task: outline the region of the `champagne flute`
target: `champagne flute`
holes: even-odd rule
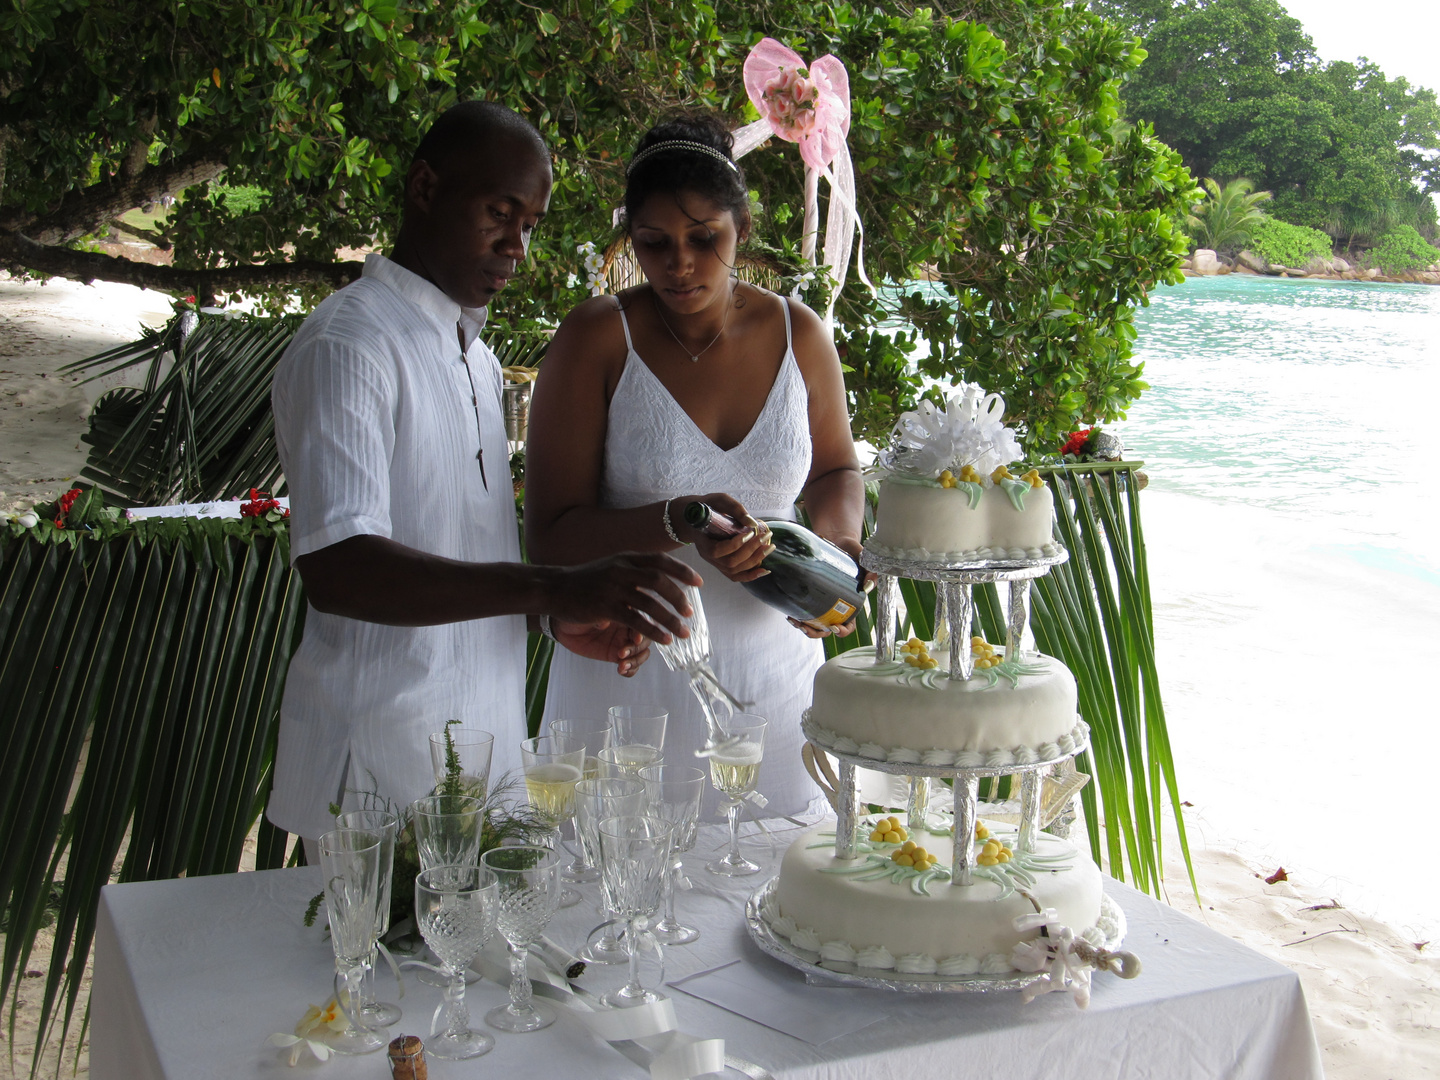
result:
[[[623,987],[602,996],[601,1003],[618,1008],[632,1007],[664,999],[664,994],[645,989],[639,978],[639,939],[649,918],[658,909],[669,865],[672,829],[670,822],[654,816],[625,816],[606,819],[599,824],[602,853],[602,882],[609,906],[628,922],[627,941],[629,960],[629,979]]]
[[[599,833],[599,821],[612,817],[641,815],[646,807],[646,785],[639,779],[624,777],[606,777],[580,781],[576,786],[575,801],[577,831],[588,861],[598,867],[602,860]],[[613,912],[603,902],[603,887],[601,913],[604,920],[599,940],[588,942],[582,952],[582,959],[599,964],[618,964],[626,961],[627,957],[615,928]],[[592,930],[589,937],[593,937],[597,931]]]
[[[696,838],[700,805],[706,777],[702,770],[690,766],[660,765],[643,768],[639,774],[645,786],[648,805],[647,814],[669,821],[673,828],[670,866],[664,882],[664,916],[650,928],[652,933],[663,944],[678,945],[693,943],[700,935],[700,930],[680,924],[675,915],[675,893],[683,873],[681,855],[693,848]]]
[[[511,975],[509,1004],[491,1010],[485,1017],[486,1022],[499,1030],[518,1033],[537,1030],[554,1023],[555,1013],[548,1005],[534,1001],[526,965],[529,946],[539,939],[558,907],[561,884],[559,880],[560,856],[550,848],[529,846],[498,847],[485,853],[482,859],[484,866],[496,873],[498,891],[497,924],[509,947]]]
[[[498,886],[496,875],[486,868],[473,866],[437,866],[420,872],[415,881],[415,920],[428,945],[440,960],[446,978],[444,1032],[426,1040],[426,1051],[437,1058],[454,1060],[477,1057],[494,1048],[493,1036],[469,1028],[469,1015],[464,1001],[466,968],[493,933],[497,922]]]
[[[328,1044],[334,1052],[346,1055],[361,1055],[381,1049],[387,1041],[384,1035],[363,1024],[356,1006],[361,1001],[364,966],[375,944],[382,842],[380,834],[363,830],[339,829],[322,834],[318,842],[332,944],[336,963],[335,986],[337,1002],[341,1002],[347,1025],[345,1030],[330,1037]]]
[[[381,837],[381,846],[379,868],[380,880],[377,901],[376,942],[389,930],[395,843],[400,824],[396,815],[386,810],[372,809],[342,813],[336,817],[336,827],[342,829],[356,829],[376,833]],[[393,1025],[401,1019],[402,1011],[396,1004],[378,1001],[376,994],[376,969],[379,948],[373,945],[367,959],[359,1016],[370,1027],[385,1027]]]
[[[719,712],[742,712],[745,705],[720,683],[711,666],[711,646],[708,624],[698,588],[688,585],[680,585],[682,592],[693,613],[686,622],[691,634],[685,638],[674,638],[670,644],[653,643],[669,669],[685,674],[706,718],[707,735],[705,744],[696,753],[696,757],[706,757],[727,744],[719,724]]]
[[[546,844],[559,852],[561,845],[561,826],[574,815],[574,788],[583,776],[586,753],[585,744],[580,740],[556,734],[524,740],[521,745],[526,791],[530,803],[547,832]],[[580,902],[580,893],[565,887],[560,895],[560,907],[569,907]]]
[[[610,745],[618,747],[633,746],[647,746],[659,751],[663,751],[668,718],[668,709],[655,705],[610,706],[609,716],[612,735]]]
[[[728,854],[706,865],[707,872],[723,876],[744,876],[758,873],[761,868],[741,855],[739,845],[739,817],[743,799],[757,788],[767,721],[753,714],[737,713],[719,723],[724,739],[721,747],[709,757],[711,779],[714,786],[727,800],[725,808],[730,834],[730,848]]]
[[[646,767],[663,764],[664,756],[661,751],[649,746],[640,745],[612,746],[602,750],[598,756],[600,777],[627,778],[638,778],[640,770]]]
[[[449,733],[451,746],[460,770],[461,794],[477,798],[483,802],[486,798],[495,737],[488,731],[449,724],[444,732],[431,733],[429,737],[430,754],[437,792],[447,780],[449,768],[445,732]]]
[[[411,816],[421,870],[443,865],[479,865],[484,823],[484,803],[474,796],[451,796],[442,794],[422,797],[411,804]],[[423,967],[415,973],[418,981],[428,985],[444,987],[448,982],[443,976]],[[467,973],[467,981],[479,981],[478,973]]]
[[[599,776],[598,754],[610,744],[611,728],[608,722],[567,719],[557,719],[550,724],[550,733],[582,742],[585,747],[585,762],[582,772],[582,779],[591,779]],[[562,879],[569,882],[582,883],[598,881],[600,874],[596,864],[589,860],[585,849],[578,838],[578,815],[571,821],[575,832],[576,849],[572,851],[573,861],[561,871]]]

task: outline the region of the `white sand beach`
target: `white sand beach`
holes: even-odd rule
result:
[[[1169,845],[1166,890],[1172,905],[1298,972],[1311,1008],[1328,1078],[1332,1080],[1399,1080],[1440,1075],[1440,942],[1422,942],[1336,903],[1334,878],[1345,873],[1322,862],[1321,845],[1305,845],[1302,870],[1272,884],[1264,880],[1293,857],[1279,834],[1263,850],[1220,825],[1235,815],[1230,805],[1207,806],[1202,797],[1185,813],[1201,898],[1195,901],[1176,844]],[[161,326],[171,311],[167,297],[119,285],[86,286],[59,280],[43,285],[13,281],[0,273],[0,513],[52,499],[68,487],[85,459],[82,435],[90,397],[74,379],[58,375],[60,365],[137,337],[141,325]],[[1180,725],[1200,723],[1207,710],[1226,706],[1206,700],[1197,657],[1174,656],[1168,664],[1162,634],[1159,670],[1177,680],[1166,685],[1184,795],[1188,745],[1202,741],[1205,734],[1179,732]],[[18,994],[22,1003],[13,1045],[0,1055],[14,1076],[27,1076],[36,1018],[34,1002],[48,957],[37,953],[30,960]],[[1387,816],[1386,777],[1372,776],[1362,806],[1370,827],[1398,831],[1420,822]],[[1192,601],[1164,595],[1167,573],[1157,528],[1150,535],[1158,612],[1166,604]],[[1196,786],[1218,802],[1232,794],[1223,783]],[[62,1069],[47,1062],[41,1075],[69,1074],[75,1064],[68,1053]],[[1429,858],[1428,844],[1415,845],[1416,859]],[[1248,749],[1232,743],[1231,750],[1244,757]],[[82,1051],[78,1073],[89,1071]],[[1238,641],[1244,627],[1232,627]]]

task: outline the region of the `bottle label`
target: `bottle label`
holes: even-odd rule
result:
[[[853,605],[840,598],[830,610],[819,617],[806,621],[811,625],[819,629],[842,625],[850,620],[857,608]]]

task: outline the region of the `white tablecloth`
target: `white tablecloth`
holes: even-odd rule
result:
[[[772,873],[795,830],[773,824],[773,837],[747,830],[746,853],[767,867],[761,876],[727,881],[700,869],[725,842],[720,828],[706,828],[687,863],[696,888],[680,894],[679,915],[703,929],[700,942],[668,950],[668,980],[740,958],[818,1013],[839,997],[868,1003],[887,1019],[815,1046],[673,989],[671,993],[682,1030],[696,1036],[725,1038],[728,1052],[763,1066],[778,1080],[868,1080],[966,1076],[1101,1078],[1308,1080],[1321,1077],[1318,1053],[1301,985],[1290,970],[1123,885],[1107,880],[1107,890],[1129,917],[1126,947],[1141,956],[1145,972],[1132,982],[1098,974],[1089,1010],[1079,1011],[1067,994],[1053,993],[1023,1005],[1019,994],[899,995],[869,990],[807,986],[800,974],[760,952],[747,938],[742,911],[745,897]],[[308,1005],[329,999],[333,956],[320,928],[301,925],[307,899],[320,891],[318,869],[303,869],[107,886],[99,907],[91,1000],[90,1067],[94,1080],[189,1080],[290,1075],[281,1052],[266,1045],[269,1033],[290,1031]],[[644,1071],[564,1015],[546,1031],[522,1035],[496,1033],[496,1050],[469,1062],[429,1061],[433,1080],[488,1076],[643,1080]],[[404,1018],[392,1032],[426,1034],[440,992],[408,980]],[[383,1053],[302,1067],[301,1073],[382,1079],[390,1075]],[[550,934],[574,949],[594,921],[595,885],[588,885],[585,904],[559,913]],[[473,1023],[506,995],[488,980],[468,988]],[[596,988],[616,975],[616,969],[593,969],[580,982]],[[382,977],[382,998],[394,999],[394,980]]]

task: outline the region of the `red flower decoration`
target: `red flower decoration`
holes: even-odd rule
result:
[[[269,497],[269,493],[253,488],[250,491],[250,500],[241,505],[241,517],[259,517],[280,508],[278,500]],[[288,517],[290,512],[286,509],[281,516]]]
[[[1071,433],[1059,452],[1063,455],[1079,455],[1083,452],[1095,429],[1093,427]]]
[[[57,504],[57,515],[53,523],[57,529],[64,529],[68,514],[76,501],[82,493],[82,489],[76,488],[70,490],[60,497]]]

